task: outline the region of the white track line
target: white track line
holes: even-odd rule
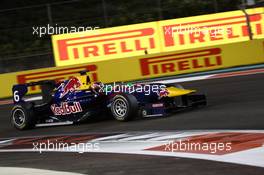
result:
[[[0,167],[1,175],[16,175],[20,174],[33,175],[39,174],[40,175],[81,175],[83,174],[76,173],[64,172],[60,171],[46,170],[31,168],[25,168],[9,167]]]
[[[155,81],[152,83],[165,83],[163,84],[176,83],[185,82],[194,81],[208,79],[214,76],[214,74],[212,75],[207,75],[199,76],[189,77],[183,78],[173,79],[167,80]]]

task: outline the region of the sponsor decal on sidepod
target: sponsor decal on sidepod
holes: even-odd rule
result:
[[[56,104],[51,105],[51,109],[55,116],[56,115],[66,115],[74,113],[78,113],[83,111],[79,102],[74,102],[73,105],[70,105],[66,102],[63,103],[62,102],[60,106],[56,106]]]

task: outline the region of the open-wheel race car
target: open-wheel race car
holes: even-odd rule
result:
[[[205,95],[201,95],[195,94],[195,90],[190,90],[175,86],[156,83],[144,84],[132,84],[127,83],[109,84],[105,85],[99,82],[92,82],[86,71],[81,71],[79,76],[76,76],[64,81],[56,83],[54,80],[48,80],[14,85],[12,89],[14,105],[11,115],[11,122],[15,128],[21,130],[33,128],[37,126],[72,124],[84,121],[93,116],[94,117],[98,116],[103,113],[113,117],[119,121],[128,121],[138,116],[144,117],[165,116],[173,111],[193,107],[206,105],[206,99]],[[26,95],[30,86],[37,86],[37,85],[41,87],[41,100],[30,100],[26,98]]]

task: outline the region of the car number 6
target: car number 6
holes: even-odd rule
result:
[[[14,101],[17,102],[21,99],[20,98],[18,94],[18,91],[14,91]]]

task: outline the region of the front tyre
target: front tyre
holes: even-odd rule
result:
[[[32,108],[22,104],[23,105],[15,105],[12,110],[11,117],[11,122],[14,127],[20,130],[23,130],[33,128],[35,126],[35,122],[33,116],[33,112]]]
[[[115,119],[119,121],[127,121],[137,116],[138,112],[138,105],[137,100],[133,95],[129,94],[117,94],[113,99],[113,101],[111,105],[111,112]]]

